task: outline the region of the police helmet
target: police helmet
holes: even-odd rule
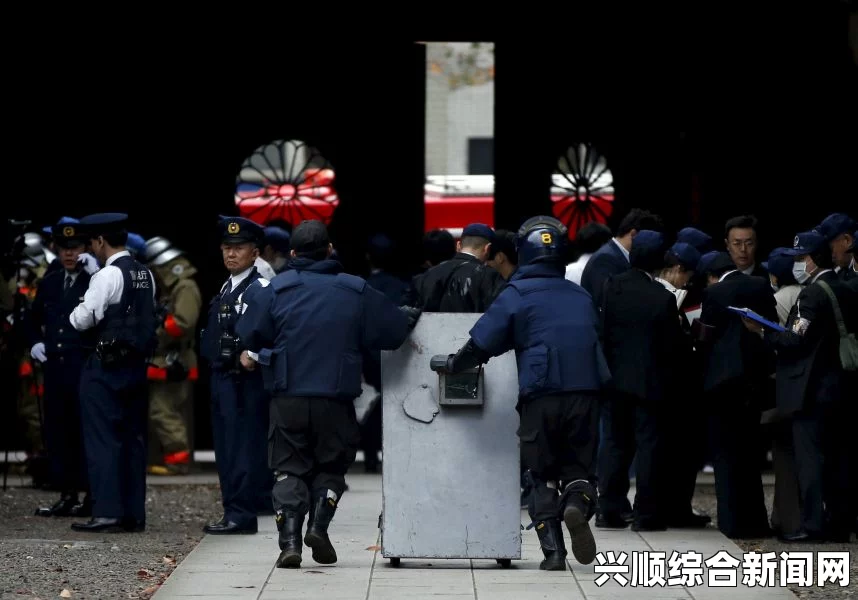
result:
[[[150,239],[146,241],[145,246],[144,259],[146,263],[155,266],[159,266],[165,264],[183,254],[182,251],[174,247],[168,239],[158,236]]]
[[[520,228],[517,233],[516,244],[518,255],[519,265],[526,265],[538,262],[561,262],[565,260],[568,241],[568,229],[561,221],[549,216],[538,216],[527,220]]]
[[[16,245],[21,251],[21,264],[31,268],[35,268],[49,261],[49,256],[46,255],[46,249],[43,243],[41,234],[36,232],[28,232],[16,238]],[[50,258],[54,256],[51,253]]]

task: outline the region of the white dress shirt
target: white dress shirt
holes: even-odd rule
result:
[[[583,272],[586,265],[593,253],[586,253],[581,255],[577,260],[566,266],[565,279],[566,279],[580,285]]]
[[[92,328],[102,320],[109,305],[118,304],[121,300],[124,289],[124,278],[121,269],[112,264],[121,257],[130,256],[129,251],[120,251],[108,258],[104,267],[92,275],[88,288],[84,296],[84,300],[70,314],[69,321],[76,330],[81,331]],[[152,287],[153,302],[155,298],[154,284]],[[154,281],[151,272],[149,274],[150,282]]]
[[[630,253],[616,238],[612,238],[612,242],[620,249],[624,256],[626,260],[630,263]]]
[[[66,281],[71,277],[71,281],[68,287],[73,287],[79,274],[79,271],[64,271],[65,273],[63,281],[63,289],[67,288],[66,287]]]

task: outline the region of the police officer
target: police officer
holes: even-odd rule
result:
[[[261,365],[267,389],[272,393],[271,415],[272,433],[269,443],[270,466],[276,477],[273,498],[281,552],[275,565],[280,568],[299,568],[302,556],[301,534],[305,515],[310,515],[304,543],[312,549],[314,561],[325,565],[336,562],[337,556],[327,531],[345,489],[345,474],[354,461],[358,442],[358,429],[353,401],[361,392],[361,352],[398,348],[408,335],[409,317],[381,293],[366,284],[365,280],[344,273],[340,263],[331,259],[332,247],[324,223],[313,220],[303,222],[292,231],[290,268],[248,300],[248,310],[238,325],[239,336],[250,351],[242,360],[246,366]],[[410,316],[412,327],[417,315]]]
[[[201,291],[193,278],[197,271],[181,250],[172,245],[165,237],[155,237],[145,243],[145,260],[154,274],[158,292],[158,346],[147,372],[150,383],[150,425],[155,438],[154,449],[158,450],[158,460],[148,468],[151,474],[169,474],[186,473],[190,462],[191,443],[186,421],[192,413],[193,382],[198,379],[197,361],[194,346],[195,332],[202,305]]]
[[[854,263],[854,255],[850,249],[855,241],[853,234],[858,224],[855,220],[843,213],[834,213],[825,218],[816,230],[825,237],[831,250],[836,272],[839,278],[844,281],[848,281],[854,277],[855,272],[852,267]]]
[[[264,228],[264,236],[263,249],[260,256],[271,266],[275,273],[280,273],[285,269],[289,259],[290,241],[290,233],[281,227],[271,225]]]
[[[91,516],[91,502],[88,493],[83,502],[79,502],[79,491],[89,492],[82,436],[79,390],[83,365],[95,345],[91,331],[79,332],[68,323],[72,311],[81,302],[89,284],[91,274],[78,259],[84,252],[87,240],[78,224],[78,220],[65,217],[52,229],[52,241],[57,250],[61,268],[48,274],[41,283],[36,293],[31,312],[31,357],[42,364],[44,375],[44,436],[51,468],[51,480],[60,492],[60,499],[52,506],[39,508],[35,513],[40,516]]]
[[[133,259],[125,248],[127,215],[120,213],[101,213],[82,218],[80,223],[87,235],[92,254],[105,266],[92,276],[83,301],[72,312],[68,320],[77,331],[95,330],[96,349],[84,365],[80,388],[82,421],[93,507],[91,520],[86,523],[73,523],[72,530],[93,532],[114,531],[142,531],[145,527],[145,487],[147,400],[146,367],[155,345],[154,284],[150,271]]]
[[[134,259],[142,261],[144,259],[144,255],[146,248],[146,243],[144,238],[140,234],[129,232],[126,243],[126,248]]]
[[[518,268],[518,261],[517,252],[515,244],[516,236],[514,232],[503,230],[497,230],[495,233],[495,242],[490,246],[488,255],[487,264],[494,269],[500,274],[504,281],[508,281]]]
[[[206,524],[204,531],[211,534],[252,534],[258,531],[257,515],[270,500],[272,480],[266,461],[266,441],[268,434],[269,397],[263,386],[261,372],[242,369],[239,361],[243,346],[236,329],[246,303],[244,296],[259,287],[268,285],[268,280],[261,277],[255,266],[263,236],[263,228],[254,222],[240,217],[223,217],[219,222],[223,263],[231,275],[210,303],[206,327],[202,334],[201,354],[211,364],[211,401],[213,433],[217,465],[222,493],[223,517],[217,522]]]
[[[858,330],[858,304],[855,293],[835,275],[830,248],[824,236],[817,231],[801,232],[795,237],[793,249],[795,279],[804,286],[788,318],[785,331],[775,331],[744,318],[745,327],[762,337],[766,344],[777,352],[777,401],[779,409],[792,416],[795,456],[801,499],[801,531],[782,538],[788,541],[820,541],[848,542],[854,522],[851,461],[853,452],[842,444],[852,434],[855,389],[849,387],[849,373],[844,370],[839,353],[840,336],[834,304],[838,306],[846,331]]]
[[[518,367],[520,427],[523,460],[534,481],[528,509],[535,525],[545,559],[539,566],[544,570],[566,570],[566,549],[560,522],[561,515],[571,535],[573,553],[579,562],[587,565],[595,559],[597,547],[588,523],[595,511],[597,495],[593,482],[598,430],[599,391],[608,377],[597,333],[597,321],[590,296],[579,286],[565,279],[566,227],[554,218],[540,216],[528,220],[521,227],[517,235],[520,267],[497,298],[470,331],[470,340],[454,355],[433,357],[429,366],[439,372],[456,373],[476,366],[511,349],[515,349]]]
[[[476,223],[465,226],[461,238],[457,244],[457,252],[454,257],[432,268],[414,280],[417,298],[416,305],[420,309],[431,312],[484,312],[498,294],[504,283],[499,273],[485,264],[490,250],[490,245],[494,240],[494,231],[487,225]]]

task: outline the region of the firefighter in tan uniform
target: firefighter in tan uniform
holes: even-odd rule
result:
[[[196,270],[179,249],[175,248],[164,237],[155,237],[146,242],[145,259],[154,275],[158,291],[161,325],[158,330],[158,346],[148,371],[150,387],[150,445],[155,453],[160,449],[160,458],[153,461],[151,451],[149,473],[159,475],[187,473],[191,458],[189,429],[192,412],[193,385],[198,378],[197,357],[194,350],[195,330],[202,306],[201,291],[193,278]]]

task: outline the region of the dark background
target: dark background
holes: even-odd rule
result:
[[[330,229],[348,271],[363,272],[363,243],[370,233],[384,230],[402,244],[406,267],[417,267],[423,227],[425,57],[422,45],[374,38],[352,43],[310,44],[278,40],[284,61],[257,62],[241,45],[221,50],[203,40],[193,47],[164,44],[152,52],[131,43],[109,47],[85,41],[64,48],[38,67],[20,62],[10,68],[12,134],[6,138],[4,225],[9,217],[33,220],[35,229],[65,214],[78,216],[97,211],[127,211],[135,230],[146,238],[162,234],[184,249],[201,269],[197,279],[207,299],[225,279],[215,230],[216,214],[237,214],[233,202],[234,177],[243,159],[260,145],[276,139],[300,139],[318,148],[334,165],[341,202]],[[615,179],[616,198],[613,224],[633,206],[648,207],[661,213],[672,230],[693,223],[720,239],[727,217],[750,212],[761,218],[763,254],[774,245],[789,244],[796,231],[810,228],[835,209],[856,212],[858,149],[856,68],[847,45],[848,5],[833,2],[814,15],[795,15],[800,35],[774,21],[740,26],[735,34],[697,32],[693,22],[673,40],[653,39],[660,51],[629,46],[621,35],[579,32],[575,41],[559,35],[537,40],[497,39],[495,127],[496,227],[516,229],[528,216],[549,211],[548,188],[558,155],[573,141],[590,140],[606,155]],[[206,382],[197,388],[198,447],[210,447]],[[119,56],[122,68],[107,65]]]

